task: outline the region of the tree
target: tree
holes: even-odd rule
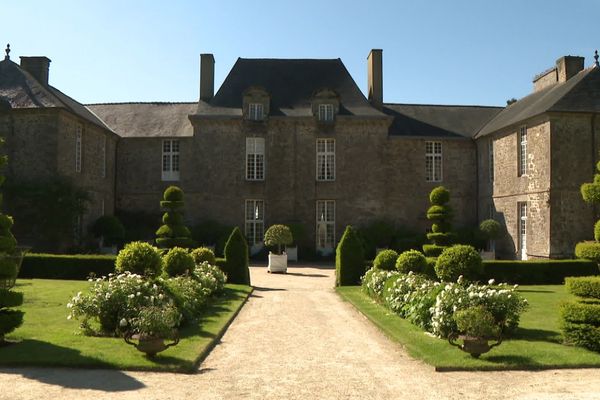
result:
[[[345,230],[343,235],[336,249],[336,286],[356,285],[360,283],[360,279],[365,272],[364,251],[361,241],[352,226],[348,225]]]
[[[277,246],[277,254],[282,254],[281,247],[287,245],[291,245],[293,241],[292,233],[289,227],[285,225],[276,224],[269,227],[265,233],[264,238],[264,244],[267,246]]]
[[[427,234],[427,238],[434,243],[423,245],[424,254],[429,257],[436,257],[440,255],[444,249],[448,247],[452,238],[451,232],[450,234],[452,214],[451,208],[447,204],[450,199],[450,193],[445,187],[439,186],[432,190],[429,197],[431,205],[427,212],[427,217],[432,223],[432,232]]]
[[[159,247],[167,248],[178,247],[188,248],[193,246],[193,242],[190,231],[184,224],[181,210],[183,209],[184,205],[183,199],[184,195],[183,191],[177,186],[170,186],[165,191],[163,195],[163,199],[160,203],[161,207],[166,211],[162,218],[163,224],[156,232],[156,242]]]

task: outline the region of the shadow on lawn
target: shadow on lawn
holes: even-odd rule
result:
[[[102,370],[96,368],[111,367],[97,359],[81,355],[78,351],[68,348],[51,344],[46,342],[26,339],[17,344],[3,348],[0,356],[0,360],[10,361],[11,368],[0,368],[0,373],[21,375],[26,378],[53,385],[75,389],[86,389],[110,392],[116,392],[136,390],[145,387],[143,383],[118,370]],[[26,367],[34,363],[39,364],[40,357],[48,360],[48,365],[52,365],[52,360],[59,360],[66,364],[75,365],[79,368],[92,367],[96,369],[50,368],[41,367],[17,369],[13,367]],[[23,354],[30,354],[24,358]]]
[[[488,361],[501,364],[512,365],[527,365],[534,366],[537,364],[531,358],[523,356],[515,355],[505,355],[497,356],[492,355],[486,357],[482,355],[482,360]]]
[[[559,332],[547,330],[539,329],[533,329],[518,327],[512,336],[510,337],[518,340],[535,341],[545,342],[560,343],[561,341],[561,337]]]

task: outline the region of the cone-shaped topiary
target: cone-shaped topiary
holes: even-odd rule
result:
[[[424,254],[429,257],[436,257],[440,255],[443,250],[449,246],[452,236],[450,232],[451,226],[452,213],[450,208],[447,204],[450,199],[450,194],[448,190],[442,186],[440,186],[433,189],[429,195],[431,206],[427,211],[427,217],[432,223],[432,232],[427,234],[427,238],[434,243],[432,244],[423,246]]]
[[[590,259],[594,261],[600,265],[600,220],[596,222],[594,229],[594,237],[595,241],[585,242],[581,242],[576,245],[575,252],[576,257]],[[584,201],[591,204],[600,204],[600,161],[596,166],[597,173],[595,175],[592,183],[584,183],[581,187],[581,193]]]
[[[20,306],[23,302],[23,297],[22,293],[15,292],[10,290],[18,274],[20,259],[16,248],[17,242],[11,231],[13,224],[13,218],[0,212],[0,345],[5,342],[5,335],[13,331],[21,325],[23,321],[24,312],[11,309],[11,308]],[[7,156],[0,156],[0,168],[7,164]],[[0,186],[4,181],[4,176],[0,175]],[[3,197],[0,194],[0,206]],[[0,140],[1,145],[4,140]]]
[[[264,244],[267,246],[277,246],[277,254],[282,254],[281,250],[281,246],[290,245],[293,243],[293,238],[292,233],[289,227],[285,225],[276,224],[268,228],[264,235]]]
[[[354,229],[350,225],[347,226],[341,239],[336,249],[336,286],[356,285],[360,283],[360,279],[365,272],[364,251],[361,241]]]
[[[161,207],[166,211],[162,217],[163,224],[156,232],[156,242],[158,246],[164,248],[181,247],[188,248],[193,246],[193,242],[190,230],[184,225],[181,210],[184,206],[183,196],[183,192],[178,186],[170,186],[165,191],[163,195],[163,199],[160,203]]]
[[[224,271],[228,278],[228,282],[232,283],[250,285],[250,276],[248,266],[249,261],[248,246],[239,228],[237,226],[232,232],[225,246],[224,254],[226,259]]]

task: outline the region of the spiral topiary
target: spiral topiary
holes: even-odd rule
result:
[[[168,276],[172,277],[189,274],[193,271],[196,264],[193,257],[186,249],[179,247],[172,247],[163,258],[163,267],[164,271]]]
[[[13,224],[13,218],[0,212],[0,345],[5,343],[5,335],[13,331],[21,325],[23,321],[24,312],[12,309],[23,304],[23,297],[22,293],[12,291],[11,288],[19,272],[20,258],[20,254],[16,249],[17,242],[11,231]],[[0,156],[0,168],[6,165],[7,161],[7,156]],[[4,181],[4,176],[0,175],[0,186]],[[3,197],[0,194],[0,205]],[[0,139],[0,145],[4,141]]]
[[[600,265],[600,220],[594,224],[594,237],[595,241],[581,242],[576,245],[575,254],[578,258],[590,259]],[[584,201],[591,204],[600,204],[600,162],[598,162],[596,166],[596,172],[593,182],[589,183],[584,183],[581,187],[581,194]]]
[[[216,258],[214,253],[211,249],[204,247],[194,249],[191,253],[191,257],[192,256],[196,265],[200,265],[204,262],[208,262],[211,265],[216,265]]]
[[[448,190],[442,186],[440,186],[433,189],[430,193],[429,197],[431,206],[427,211],[427,217],[432,223],[432,232],[427,234],[427,238],[434,244],[423,245],[424,254],[429,257],[438,257],[444,249],[448,247],[452,237],[450,232],[452,213],[450,208],[447,204],[450,199],[450,194]]]
[[[183,247],[187,248],[192,247],[193,243],[190,230],[184,225],[181,210],[184,206],[183,196],[184,197],[183,191],[178,186],[170,186],[165,191],[163,195],[163,199],[160,203],[161,207],[166,211],[162,217],[163,224],[156,232],[156,242],[158,246],[164,248]]]

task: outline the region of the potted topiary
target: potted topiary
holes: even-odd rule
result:
[[[458,331],[449,335],[448,339],[450,344],[457,347],[471,355],[472,357],[477,358],[482,354],[501,344],[502,340],[500,333],[501,329],[494,319],[493,315],[482,306],[478,306],[460,310],[455,312],[453,318],[456,323]],[[456,343],[457,339],[463,340],[463,345]],[[497,342],[489,345],[489,340]]]
[[[147,357],[152,357],[172,346],[178,344],[179,340],[178,334],[176,328],[179,324],[181,320],[181,315],[177,309],[173,306],[160,307],[154,306],[150,306],[142,309],[136,318],[132,319],[129,324],[129,328],[124,336],[125,342],[135,347],[140,351],[146,353]],[[128,322],[122,320],[122,325],[127,326]],[[164,343],[168,339],[173,341],[170,343]],[[136,344],[133,340],[137,340]]]
[[[270,252],[268,257],[269,261],[267,272],[280,272],[287,273],[287,254],[282,251],[282,246],[288,245],[293,242],[293,237],[290,228],[285,225],[276,224],[278,225],[273,225],[266,230],[264,237],[264,242],[266,246],[277,246],[277,254]]]
[[[125,229],[123,225],[117,217],[105,215],[98,218],[91,227],[91,232],[95,237],[100,239],[100,245],[99,245],[101,253],[110,254],[117,254],[117,246],[121,244],[125,237]]]
[[[491,260],[495,259],[495,241],[501,237],[502,233],[502,228],[499,222],[492,219],[489,219],[482,221],[479,227],[479,233],[482,239],[486,241],[487,249],[479,252],[483,260]]]

